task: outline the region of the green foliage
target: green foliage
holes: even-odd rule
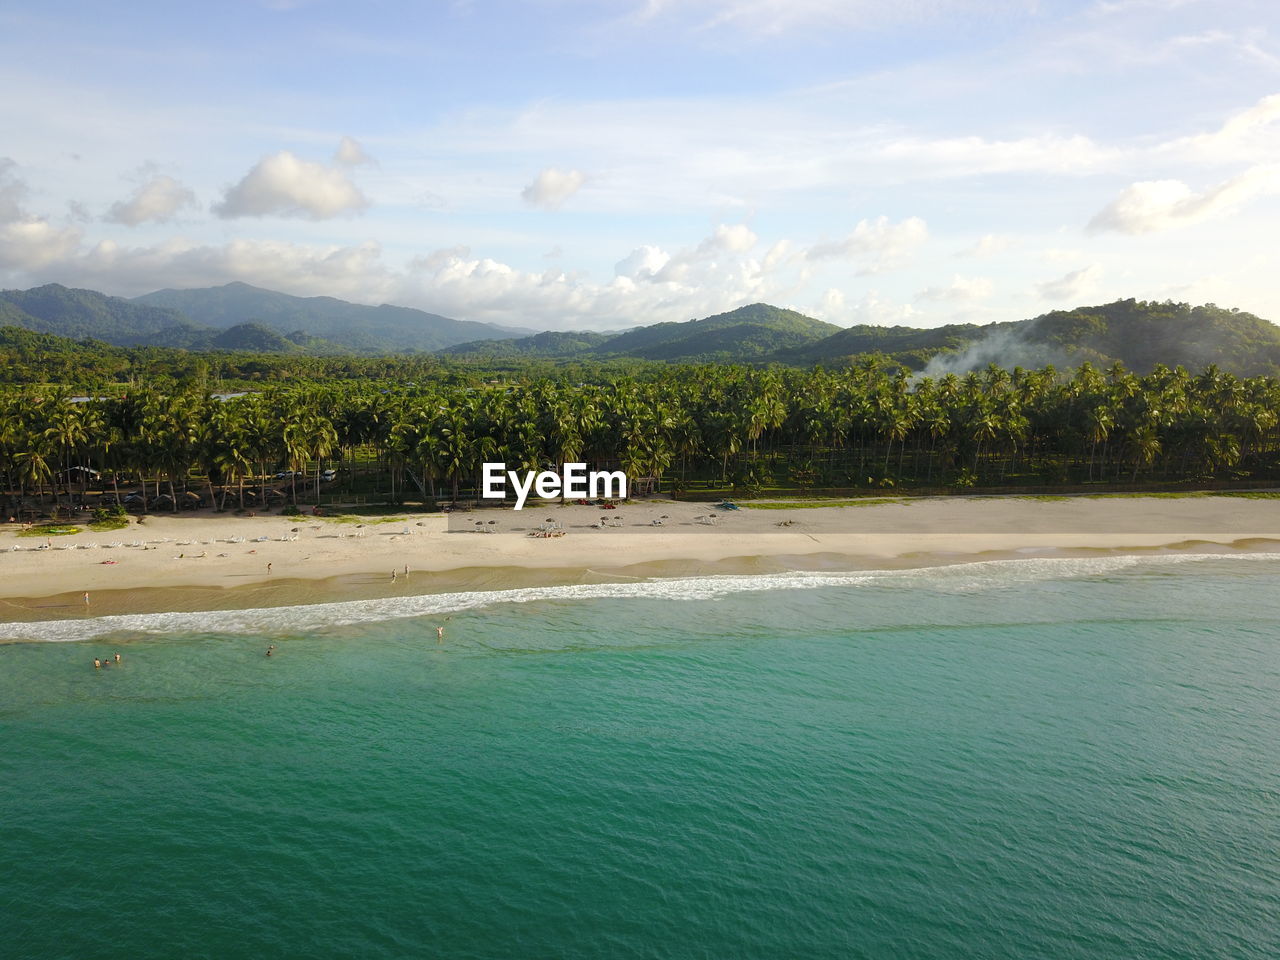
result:
[[[443,349],[441,353],[446,356],[463,356],[481,359],[506,358],[564,358],[588,354],[618,335],[583,331],[560,332],[548,331],[530,337],[496,340],[491,339],[465,343]]]
[[[97,515],[99,511],[95,511],[95,520],[88,525],[90,530],[97,532],[106,532],[114,530],[126,528],[129,522],[126,516],[109,516],[99,519]]]
[[[0,290],[0,300],[22,312],[17,316],[0,317],[3,321],[39,332],[74,338],[93,337],[121,345],[135,345],[149,343],[162,330],[184,322],[184,317],[175,311],[108,296],[91,290],[72,289],[55,283],[27,290]]]
[[[1117,361],[1140,374],[1160,365],[1199,368],[1212,363],[1229,372],[1248,376],[1280,372],[1280,328],[1251,314],[1208,305],[1128,300],[984,326],[953,324],[927,329],[863,325],[842,329],[791,310],[757,303],[703,319],[640,326],[619,333],[526,331],[462,321],[392,305],[364,306],[326,297],[302,298],[235,283],[198,290],[163,290],[131,301],[58,285],[0,292],[0,325],[20,363],[31,363],[43,353],[44,374],[0,372],[10,382],[95,383],[161,374],[181,381],[193,366],[174,351],[202,351],[228,357],[210,372],[225,379],[254,382],[313,377],[416,379],[439,367],[529,374],[532,364],[597,380],[602,363],[612,370],[639,369],[645,364],[738,363],[848,369],[876,356],[882,364],[938,375],[948,372],[963,374],[994,362],[1006,368],[1076,367],[1085,362],[1104,368]],[[352,354],[418,353],[438,350],[442,360],[407,356],[362,366]],[[20,339],[14,328],[65,337],[77,345]],[[69,374],[73,355],[91,360],[91,370],[77,377]],[[126,351],[106,357],[103,341]],[[332,364],[305,362],[331,358]]]
[[[79,526],[60,524],[45,524],[18,531],[17,536],[33,538],[47,538],[55,536],[65,536],[78,534],[82,530]]]

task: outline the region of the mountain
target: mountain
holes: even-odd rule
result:
[[[622,356],[665,361],[747,361],[763,359],[779,351],[818,341],[838,331],[839,327],[806,316],[795,311],[758,303],[699,320],[661,323],[628,330],[591,351],[598,356]]]
[[[844,330],[824,340],[775,355],[774,360],[789,364],[838,363],[860,354],[876,350],[905,365],[932,375],[963,373],[994,363],[1004,367],[1075,367],[1086,361],[1101,367],[1119,361],[1134,372],[1147,373],[1157,364],[1199,369],[1211,363],[1241,376],[1280,373],[1280,327],[1247,312],[1205,305],[1125,299],[1106,304],[1052,312],[1026,320],[985,325],[955,324],[930,329],[857,327]]]
[[[27,290],[0,290],[0,322],[36,331],[77,339],[94,338],[118,345],[136,345],[154,342],[155,336],[166,329],[186,323],[186,318],[176,311],[105,295],[95,291],[68,288],[59,284],[50,284]]]
[[[809,365],[832,362],[843,358],[871,353],[882,353],[909,366],[922,366],[935,355],[945,352],[957,353],[986,336],[989,328],[970,324],[954,324],[933,328],[898,326],[887,327],[862,324],[842,329],[823,339],[776,352],[770,359],[790,365]],[[993,327],[1012,327],[1016,324],[997,324]]]
[[[495,359],[525,357],[532,358],[563,358],[583,355],[589,353],[618,335],[585,331],[560,332],[548,331],[531,336],[511,339],[474,341],[445,348],[439,352],[445,355],[483,357],[490,357]]]
[[[1156,363],[1199,369],[1211,363],[1239,375],[1280,374],[1280,327],[1247,312],[1216,307],[1129,299],[1101,305],[1047,313],[1031,319],[979,325],[951,324],[933,328],[860,325],[844,329],[789,311],[759,303],[701,320],[643,326],[619,334],[545,333],[534,337],[462,344],[441,352],[452,355],[509,359],[524,357],[580,360],[631,358],[661,361],[775,363],[793,366],[844,365],[859,356],[875,353],[930,375],[964,373],[994,363],[1005,367],[1076,366],[1086,361],[1102,367],[1118,360],[1135,372],[1148,372]]]
[[[1148,372],[1157,363],[1197,370],[1211,363],[1238,375],[1280,374],[1280,327],[1252,314],[1235,309],[1130,299],[986,325],[952,324],[932,328],[857,326],[843,329],[790,310],[757,303],[699,320],[660,323],[619,332],[546,332],[524,337],[516,329],[456,320],[405,307],[358,305],[328,297],[300,298],[234,283],[200,290],[160,291],[132,300],[51,284],[33,289],[0,291],[0,324],[78,341],[92,339],[119,346],[158,346],[190,350],[306,354],[427,352],[477,359],[569,359],[580,361],[631,359],[654,361],[844,366],[857,356],[875,353],[932,376],[967,372],[994,363],[1003,367],[1076,366],[1086,361],[1102,367],[1118,360],[1135,372]]]
[[[682,322],[666,322],[632,329],[616,334],[582,332],[550,333],[499,342],[491,341],[463,344],[441,352],[449,354],[499,358],[528,357],[548,357],[581,359],[630,358],[672,362],[753,362],[765,359],[778,352],[818,341],[840,328],[793,311],[764,304],[751,304],[723,314]]]
[[[1145,373],[1158,363],[1195,369],[1211,364],[1241,375],[1276,373],[1280,366],[1280,327],[1250,313],[1209,304],[1195,307],[1184,303],[1138,301],[1130,298],[1098,306],[1051,312],[1026,322],[1024,336],[1051,351],[1056,348],[1071,357],[1090,359],[1089,354],[1098,354],[1098,362],[1122,361],[1131,370]]]
[[[468,341],[513,338],[532,332],[483,323],[457,320],[415,309],[384,304],[376,307],[351,303],[331,297],[297,297],[236,282],[221,286],[182,290],[164,289],[134,299],[132,303],[177,311],[196,324],[222,330],[250,321],[281,334],[299,331],[357,351],[375,353],[435,351]]]
[[[236,324],[223,331],[185,324],[167,328],[153,338],[150,345],[194,351],[223,351],[265,353],[299,353],[330,354],[346,352],[326,341],[297,331],[285,336],[256,322]]]

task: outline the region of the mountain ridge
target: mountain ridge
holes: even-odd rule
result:
[[[23,290],[0,290],[0,324],[79,341],[94,340],[121,347],[156,346],[195,351],[229,351],[320,355],[349,352],[378,355],[429,353],[466,360],[627,361],[844,366],[872,352],[928,376],[965,372],[994,363],[1007,367],[1103,365],[1119,360],[1138,373],[1159,364],[1197,368],[1212,363],[1239,375],[1280,374],[1280,327],[1248,312],[1215,306],[1130,299],[1049,312],[1027,319],[979,325],[960,323],[928,328],[862,325],[842,328],[792,310],[758,302],[700,319],[643,325],[620,331],[548,331],[517,337],[518,329],[453,319],[387,303],[373,308],[328,297],[299,298],[237,282],[213,288],[159,291],[132,300],[55,284]],[[479,339],[468,336],[478,330],[490,335]]]

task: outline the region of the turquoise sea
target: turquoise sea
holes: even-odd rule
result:
[[[1277,556],[1018,559],[878,573],[756,575],[434,596],[292,608],[1,626],[0,689],[0,955],[6,958],[347,957],[538,958],[1267,958],[1280,957],[1280,560]],[[118,653],[124,662],[95,672],[91,658]]]

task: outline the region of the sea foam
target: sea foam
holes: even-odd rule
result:
[[[559,585],[499,590],[440,593],[401,597],[245,609],[117,615],[76,619],[0,624],[0,641],[73,642],[120,634],[176,635],[194,633],[239,634],[272,634],[321,631],[337,627],[455,613],[506,604],[614,599],[676,601],[708,601],[745,593],[873,586],[914,588],[925,585],[937,591],[960,593],[997,589],[1020,583],[1088,577],[1104,577],[1140,568],[1220,561],[1270,562],[1280,560],[1280,553],[1122,555],[1099,557],[1044,557],[1005,559],[897,569],[842,572],[793,571],[769,574],[658,578],[626,582]]]

